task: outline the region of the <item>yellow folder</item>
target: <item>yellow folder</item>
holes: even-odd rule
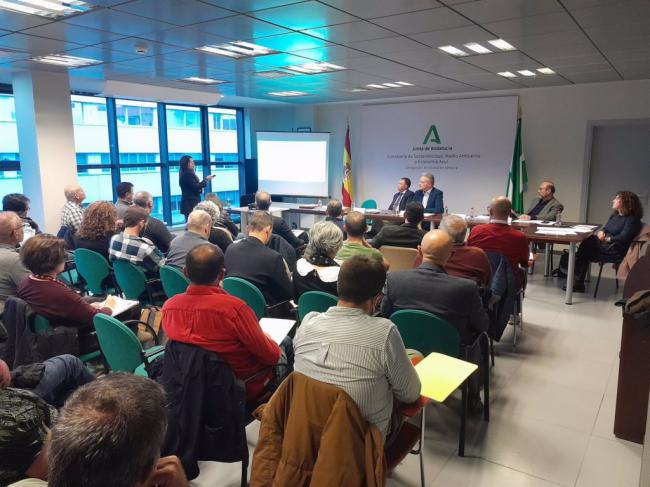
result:
[[[432,399],[441,403],[468,378],[472,373],[478,369],[478,365],[442,354],[433,352],[415,366],[416,371],[422,384],[421,395]]]

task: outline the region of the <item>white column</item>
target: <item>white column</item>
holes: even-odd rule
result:
[[[60,226],[60,211],[65,202],[63,190],[64,185],[77,183],[76,160],[68,73],[32,71],[15,73],[13,80],[19,145],[24,194],[31,199],[30,215],[41,227],[46,232],[56,234]]]

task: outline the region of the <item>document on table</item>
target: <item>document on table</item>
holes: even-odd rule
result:
[[[577,232],[580,233],[585,233],[590,232],[597,228],[599,226],[595,225],[589,225],[579,224],[581,225],[576,225],[572,227],[571,228]]]
[[[358,212],[364,214],[366,213],[366,208],[360,207],[354,207],[353,206],[352,211]]]
[[[547,227],[543,228],[539,228],[536,230],[536,234],[559,236],[575,235],[577,234],[576,230],[570,228],[552,227]]]
[[[439,402],[443,401],[467,379],[472,373],[478,369],[478,365],[442,354],[433,352],[415,366],[416,371],[421,381],[421,395],[435,400]]]
[[[269,335],[273,341],[274,341],[279,345],[289,332],[296,322],[293,320],[262,317],[259,322],[263,332]]]
[[[112,315],[115,316],[119,315],[128,310],[133,308],[139,304],[139,301],[135,300],[128,300],[121,298],[117,296],[113,296],[114,304],[112,308]],[[101,307],[108,307],[106,304],[107,299],[99,303]]]
[[[512,221],[512,223],[527,224],[534,224],[541,225],[548,224],[543,221],[545,220],[534,220],[520,219],[516,219]],[[551,223],[553,222],[548,222]]]

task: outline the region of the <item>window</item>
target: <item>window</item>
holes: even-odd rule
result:
[[[156,127],[157,110],[156,103],[135,101],[119,100],[116,106],[116,117],[118,126],[145,127]]]
[[[210,107],[208,109],[210,152],[210,162],[217,163],[239,163],[238,131],[237,128],[237,111],[233,109],[217,108]]]
[[[172,224],[179,224],[185,221],[184,217],[180,211],[181,191],[179,183],[179,173],[180,169],[178,165],[169,166],[169,173],[170,195],[172,219]],[[195,172],[198,178],[201,180],[203,179],[203,166],[196,163]]]
[[[123,166],[120,168],[121,176],[121,180],[131,182],[134,186],[134,191],[145,190],[152,194],[154,202],[154,207],[151,216],[164,221],[163,204],[163,194],[161,180],[161,166],[145,166],[135,167]]]
[[[13,95],[0,93],[0,196],[10,193],[22,193],[22,180],[19,161],[20,159],[14,99]]]
[[[159,137],[157,119],[157,104],[153,102],[144,102],[119,99],[115,101],[120,164],[127,164],[160,163]]]
[[[221,166],[211,165],[211,173],[216,177],[211,181],[212,191],[216,193],[223,202],[225,206],[239,206],[239,200],[240,196],[239,187],[239,169],[238,165],[219,165]]]
[[[178,162],[183,155],[189,155],[198,163],[202,162],[201,119],[200,107],[195,107],[166,105],[167,128],[168,158],[169,163]]]

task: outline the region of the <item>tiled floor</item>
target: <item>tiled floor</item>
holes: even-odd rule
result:
[[[538,273],[530,278],[524,308],[524,333],[516,349],[512,349],[510,329],[496,348],[496,365],[492,370],[491,421],[487,424],[476,418],[469,422],[466,458],[457,457],[457,436],[459,421],[456,411],[457,402],[452,398],[449,405],[434,405],[428,409],[425,445],[426,486],[441,487],[552,487],[638,487],[642,447],[637,444],[615,439],[613,430],[621,323],[621,310],[615,307],[613,271],[606,268],[597,302],[588,295],[576,294],[573,306],[564,305],[564,295],[555,279],[546,280]],[[238,486],[240,466],[205,462],[200,476],[192,484],[198,486]],[[411,455],[396,470],[387,485],[392,487],[419,486],[419,472],[417,458]],[[253,423],[247,430],[252,455],[260,423]]]

